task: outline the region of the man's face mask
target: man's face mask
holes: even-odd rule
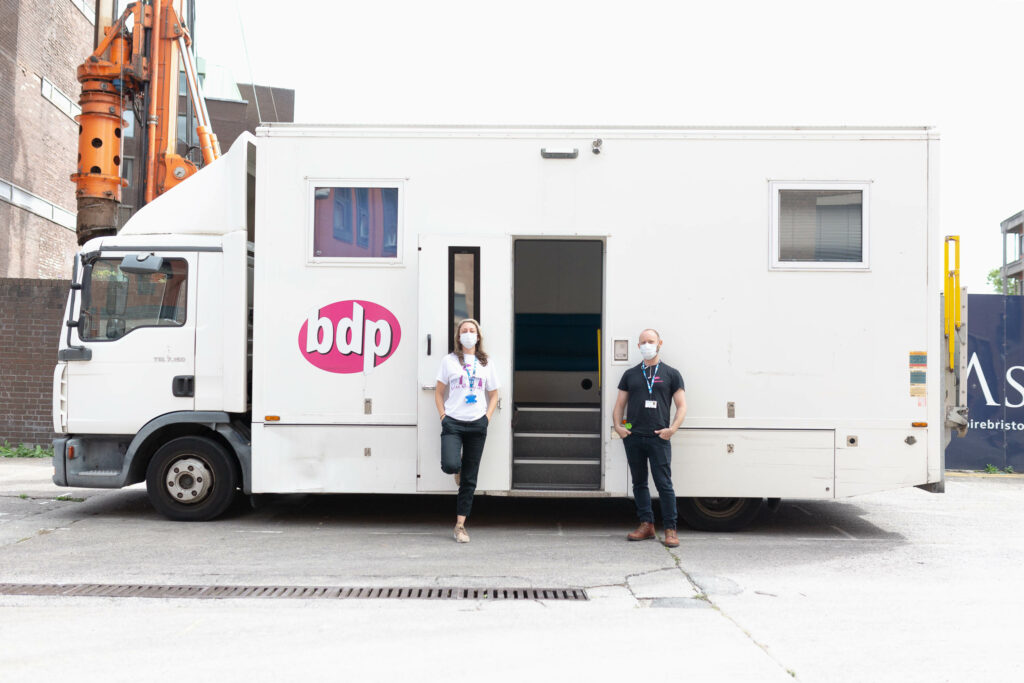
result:
[[[640,352],[644,360],[651,360],[658,354],[658,345],[651,342],[646,342],[639,345]]]

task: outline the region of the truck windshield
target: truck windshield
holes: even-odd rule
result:
[[[119,339],[136,328],[160,326],[183,326],[186,320],[187,282],[187,262],[183,259],[165,259],[161,272],[146,274],[123,273],[119,267],[120,259],[98,259],[86,273],[79,326],[79,336],[84,341],[105,341]]]

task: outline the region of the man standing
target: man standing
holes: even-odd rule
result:
[[[643,361],[623,374],[618,386],[619,391],[613,413],[614,429],[623,439],[632,479],[635,502],[640,523],[639,527],[626,537],[631,541],[640,541],[656,537],[651,499],[648,484],[648,461],[659,496],[664,528],[664,546],[678,547],[676,499],[671,478],[671,438],[683,422],[686,412],[686,403],[683,379],[678,371],[661,361],[660,352],[662,341],[658,332],[652,328],[641,331],[638,345]],[[670,403],[674,403],[676,408],[675,416],[670,425]],[[626,408],[626,420],[622,419]]]

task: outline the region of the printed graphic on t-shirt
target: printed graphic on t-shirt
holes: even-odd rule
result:
[[[463,367],[463,371],[462,375],[452,379],[449,384],[449,386],[457,387],[461,389],[470,388],[474,390],[484,390],[486,385],[485,378],[481,374],[482,367],[478,365],[476,368],[477,376],[473,377],[474,367],[474,363],[466,363]]]
[[[482,417],[487,409],[487,392],[498,390],[501,385],[493,367],[493,362],[483,366],[472,356],[465,357],[465,361],[462,365],[455,354],[450,354],[443,360],[436,380],[447,385],[447,395],[444,402],[446,415],[458,420],[470,421]]]

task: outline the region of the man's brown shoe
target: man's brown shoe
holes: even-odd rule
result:
[[[656,537],[655,530],[653,523],[647,522],[642,522],[635,531],[627,535],[627,539],[630,541],[640,541],[650,539]]]
[[[679,546],[679,541],[676,529],[666,529],[664,532],[664,539],[663,544],[664,546],[674,548]]]

